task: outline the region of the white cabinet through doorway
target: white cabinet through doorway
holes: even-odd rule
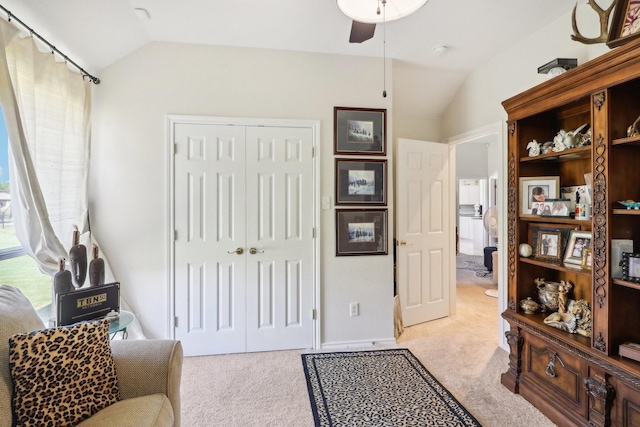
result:
[[[175,337],[182,341],[186,355],[230,353],[313,347],[314,323],[313,319],[315,271],[314,218],[315,171],[313,157],[315,135],[313,127],[259,126],[210,123],[174,123],[173,128],[175,149],[174,160],[174,201],[175,235],[174,249]]]

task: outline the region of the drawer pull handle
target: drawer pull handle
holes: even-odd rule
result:
[[[546,374],[550,377],[555,378],[556,374],[555,369],[555,363],[552,361],[550,361],[545,370]]]
[[[555,366],[556,360],[564,367],[565,365],[556,352],[555,352],[551,350],[547,350],[547,353],[549,357],[549,362],[545,370],[545,372],[549,377],[554,378],[556,377],[556,373]]]

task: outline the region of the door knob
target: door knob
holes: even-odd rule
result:
[[[258,251],[257,248],[252,247],[251,249],[250,247],[249,253],[253,255],[259,253],[264,253],[264,251]]]
[[[231,253],[236,253],[238,255],[242,255],[244,252],[243,248],[239,248],[241,247],[238,248],[234,251],[229,251],[226,253],[233,254]]]
[[[405,241],[406,240],[402,240],[399,242],[399,246],[411,246],[414,244],[411,244]]]

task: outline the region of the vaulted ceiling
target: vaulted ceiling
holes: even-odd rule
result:
[[[98,75],[101,70],[152,41],[160,41],[274,49],[365,56],[382,58],[384,34],[386,57],[395,59],[415,83],[432,95],[430,105],[417,106],[419,114],[428,117],[439,117],[468,73],[488,60],[558,18],[569,13],[576,4],[574,0],[431,0],[413,15],[400,20],[378,25],[373,38],[361,44],[348,43],[352,20],[341,13],[334,0],[61,0],[52,1],[31,0],[3,0],[1,4],[89,71]],[[447,54],[436,56],[433,49],[438,46],[448,46]],[[375,8],[378,0],[362,0],[371,2]],[[567,38],[573,33],[568,25]]]

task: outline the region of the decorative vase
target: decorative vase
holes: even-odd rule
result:
[[[93,258],[89,265],[89,278],[91,287],[103,285],[104,284],[105,270],[105,266],[103,258],[99,258],[99,249],[97,245],[93,245]]]
[[[534,280],[538,290],[539,299],[543,313],[547,310],[554,311],[559,311],[560,305],[566,304],[568,291],[574,286],[569,282],[561,281],[560,283],[554,282],[547,282],[543,279],[538,278]]]
[[[84,245],[79,244],[79,232],[76,227],[73,233],[73,244],[69,252],[71,270],[72,274],[73,284],[78,288],[83,286],[86,278],[87,266],[87,251]]]
[[[72,280],[72,276],[70,272],[65,269],[65,259],[60,257],[59,264],[59,270],[53,277],[53,283],[55,295],[61,292],[67,292],[75,290]]]

